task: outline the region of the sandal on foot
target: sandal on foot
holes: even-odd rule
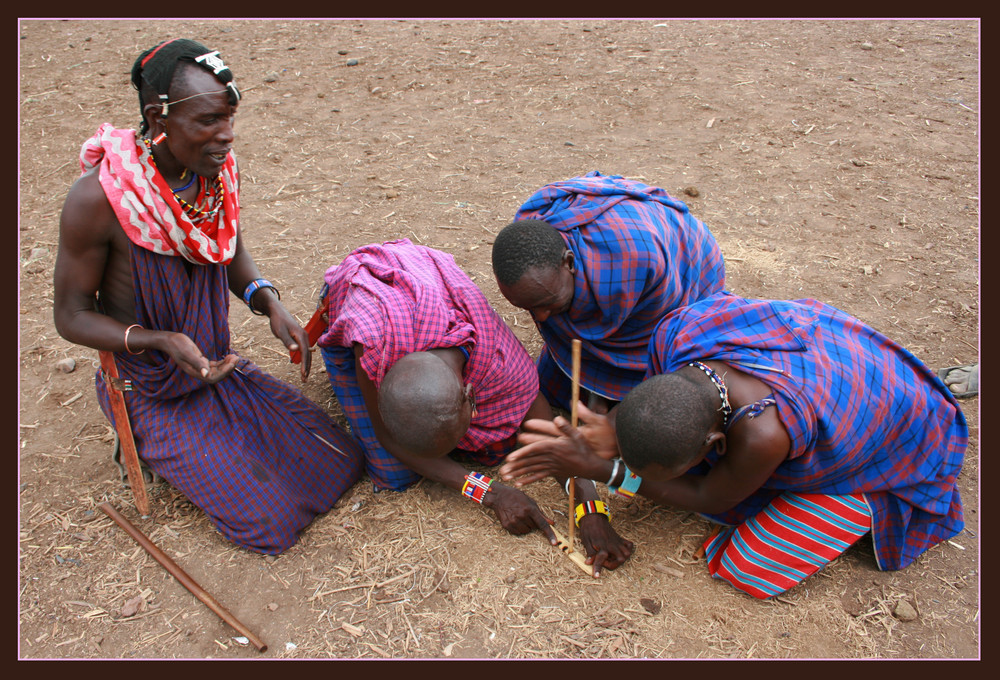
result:
[[[121,445],[116,431],[114,437],[112,455],[112,460],[118,469],[121,481],[127,487],[131,486],[129,482],[125,465],[122,459]],[[139,459],[140,469],[145,483],[150,484],[158,483],[163,481],[162,477],[148,466],[142,459]]]
[[[979,371],[979,366],[978,362],[974,364],[943,368],[938,371],[938,376],[955,397],[960,399],[973,397],[978,395]]]

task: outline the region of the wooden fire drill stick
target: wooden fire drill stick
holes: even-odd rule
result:
[[[578,421],[579,384],[581,357],[581,341],[577,339],[572,339],[572,381],[571,404],[571,425],[576,428]],[[571,547],[574,545],[575,535],[575,478],[570,476],[568,483],[569,509],[569,543]]]
[[[98,505],[100,509],[112,519],[187,589],[227,623],[248,639],[261,653],[267,650],[267,645],[221,605],[206,591],[202,588],[167,555],[107,502]]]

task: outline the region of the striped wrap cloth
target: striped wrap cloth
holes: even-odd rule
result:
[[[230,152],[219,174],[225,189],[222,208],[214,219],[194,224],[185,213],[163,177],[157,170],[145,145],[137,142],[135,130],[115,129],[110,123],[103,123],[93,137],[84,142],[80,154],[81,171],[85,173],[97,167],[101,185],[125,233],[132,242],[154,253],[179,256],[195,264],[228,264],[235,254],[239,219],[239,175],[234,153]]]

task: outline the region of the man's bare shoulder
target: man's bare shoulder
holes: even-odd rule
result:
[[[99,181],[99,169],[95,168],[83,174],[74,183],[67,194],[61,216],[61,229],[63,233],[72,232],[78,235],[89,234],[95,236],[110,235],[112,228],[118,225],[117,218]]]

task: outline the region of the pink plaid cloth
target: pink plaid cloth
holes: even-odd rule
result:
[[[320,347],[351,347],[354,342],[365,347],[360,364],[377,388],[387,372],[399,358],[415,351],[464,346],[471,352],[463,378],[474,387],[478,412],[457,448],[475,452],[514,434],[538,393],[538,375],[531,358],[473,281],[457,266],[452,256],[403,239],[360,247],[326,272],[325,280],[329,286],[329,327],[317,342]]]

